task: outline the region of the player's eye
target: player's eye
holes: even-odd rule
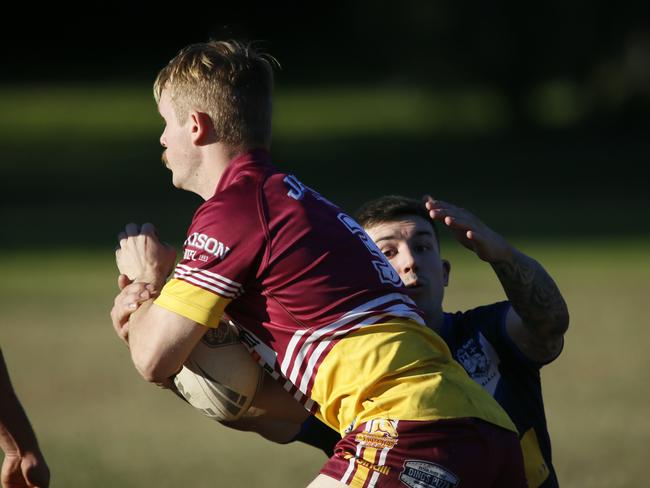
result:
[[[396,251],[393,249],[383,249],[382,252],[386,258],[390,259],[396,255]]]

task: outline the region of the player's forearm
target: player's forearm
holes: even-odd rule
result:
[[[2,400],[0,403],[0,446],[5,453],[15,453],[19,454],[28,451],[38,451],[38,445],[35,434],[23,409],[13,389],[1,350],[0,353],[0,397]]]
[[[559,289],[553,279],[537,261],[511,247],[511,252],[504,258],[491,264],[500,281],[513,308],[521,318],[526,327],[541,338],[546,337],[557,337],[563,335],[568,328],[569,318],[568,309]]]
[[[135,312],[131,316],[129,323],[129,345],[133,361],[140,374],[148,381],[156,383],[162,386],[171,386],[171,379],[182,367],[189,355],[208,329],[207,327],[192,320],[153,303],[153,300],[148,300]]]
[[[3,391],[2,401],[3,405],[0,409],[0,447],[5,454],[11,454],[22,455],[26,452],[39,452],[38,443],[34,432],[25,413],[18,400],[15,396],[7,397]]]
[[[246,417],[233,421],[223,421],[222,424],[232,429],[248,432],[254,432],[260,435],[267,440],[275,443],[284,444],[291,442],[296,436],[300,432],[301,424],[275,419],[267,419],[259,417]]]
[[[176,359],[175,355],[169,353],[159,335],[161,329],[153,324],[152,312],[153,298],[143,303],[136,312],[131,315],[129,321],[129,347],[134,365],[143,378],[150,382],[165,386],[170,384],[169,378],[176,374],[181,367],[183,362]]]

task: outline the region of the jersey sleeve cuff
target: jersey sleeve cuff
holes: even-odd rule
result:
[[[208,327],[214,328],[218,327],[222,315],[226,306],[229,304],[230,300],[177,279],[173,279],[164,286],[159,297],[154,302],[155,304],[189,319],[195,322]]]

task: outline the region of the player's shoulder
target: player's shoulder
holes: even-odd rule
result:
[[[481,328],[490,323],[495,323],[503,324],[508,311],[511,307],[509,301],[502,301],[494,303],[483,305],[463,311],[458,311],[454,313],[445,313],[446,320],[451,321],[454,325],[458,325],[470,328]]]
[[[256,215],[256,211],[258,204],[258,199],[256,195],[259,191],[260,186],[259,179],[247,175],[243,175],[223,190],[219,191],[209,199],[202,203],[195,212],[194,221],[207,218],[212,219],[216,217],[223,219],[227,219],[236,215],[238,219],[245,218],[246,214]]]
[[[458,311],[454,313],[444,313],[444,323],[441,335],[449,343],[453,343],[467,339],[480,333],[486,337],[491,341],[501,341],[505,332],[505,320],[511,304],[507,301],[499,302],[480,306],[463,311]]]
[[[245,242],[251,244],[257,242],[264,237],[258,214],[255,204],[256,200],[253,195],[233,195],[228,188],[227,191],[216,195],[202,204],[196,211],[187,232],[186,246],[192,244],[196,247],[209,244],[213,247],[226,249],[229,253],[235,246]]]

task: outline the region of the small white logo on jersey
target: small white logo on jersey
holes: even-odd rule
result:
[[[404,484],[412,488],[453,488],[459,485],[460,479],[454,474],[443,467],[427,461],[419,460],[406,460],[404,463],[404,468],[399,477],[400,481]]]
[[[457,358],[472,379],[493,395],[501,376],[498,368],[500,361],[496,352],[487,339],[480,333],[478,333],[478,342],[472,337],[460,347],[456,353]]]
[[[184,243],[184,247],[190,247],[198,250],[202,250],[209,254],[221,259],[224,259],[231,249],[221,242],[214,238],[202,233],[195,232],[186,239]],[[193,260],[196,259],[200,259],[200,257],[195,257],[195,251],[186,248],[184,258]]]

